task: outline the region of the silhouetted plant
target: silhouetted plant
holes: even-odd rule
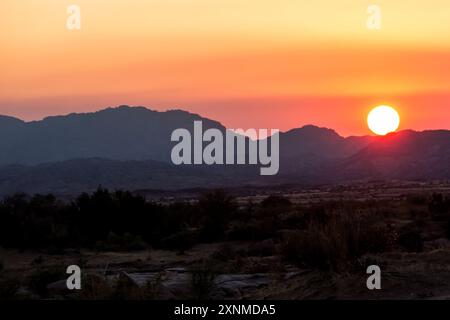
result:
[[[225,231],[229,222],[229,218],[233,215],[236,209],[234,198],[228,195],[222,190],[216,190],[203,194],[200,198],[198,204],[198,209],[201,217],[200,222],[200,237],[202,241],[209,242],[220,240],[224,237]]]
[[[390,229],[383,225],[377,224],[360,212],[338,211],[328,215],[328,219],[321,218],[319,222],[313,221],[306,230],[296,232],[296,233],[287,237],[282,243],[281,248],[281,252],[285,259],[298,265],[325,270],[331,270],[338,271],[344,269],[347,265],[363,255],[367,253],[371,253],[382,252],[390,250],[395,238]]]
[[[445,198],[443,194],[437,193],[433,193],[433,194],[429,203],[429,208],[430,212],[434,215],[440,215],[448,213],[450,209],[450,200],[446,199]]]
[[[113,232],[110,232],[107,237],[105,241],[101,241],[97,242],[96,247],[97,250],[106,251],[126,251],[143,250],[147,248],[147,246],[144,242],[140,236],[133,235],[129,233],[125,233],[121,235],[118,235]]]
[[[208,260],[204,260],[201,264],[191,270],[191,287],[193,298],[202,300],[203,299],[207,299],[211,298],[210,294],[214,286],[214,280],[216,277],[216,273],[213,268],[212,261]]]

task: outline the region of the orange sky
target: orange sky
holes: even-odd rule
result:
[[[367,7],[374,2],[363,0],[312,0],[123,0],[0,0],[0,114],[12,115],[28,120],[39,119],[48,115],[90,111],[122,104],[143,105],[160,110],[175,108],[189,110],[220,121],[230,128],[244,127],[288,129],[310,123],[333,128],[344,135],[369,133],[364,119],[370,108],[379,104],[390,104],[399,110],[402,118],[401,128],[425,129],[450,128],[450,2],[446,0],[378,0],[382,13],[382,28],[378,31],[367,30]],[[81,30],[71,31],[66,28],[67,7],[70,3],[81,7]]]

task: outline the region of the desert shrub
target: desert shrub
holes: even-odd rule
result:
[[[45,247],[51,245],[62,245],[66,243],[67,235],[64,224],[60,221],[64,216],[61,211],[63,210],[64,204],[56,199],[53,195],[36,195],[30,198],[23,194],[18,194],[5,198],[0,204],[0,244],[6,247],[33,248]]]
[[[106,240],[97,242],[96,247],[98,250],[107,251],[132,251],[143,250],[147,248],[147,244],[143,241],[141,237],[137,235],[133,235],[129,233],[125,233],[121,235],[115,234],[114,232],[110,232]]]
[[[141,290],[141,298],[145,300],[151,300],[158,299],[160,298],[161,290],[162,290],[161,283],[161,277],[159,274],[155,279],[147,281],[145,285]]]
[[[439,217],[440,216],[449,213],[450,209],[450,200],[445,198],[443,194],[435,193],[431,196],[431,198],[428,205],[430,213],[434,215]]]
[[[281,225],[283,229],[305,229],[308,225],[311,219],[311,215],[304,211],[293,211],[295,212],[290,212],[280,217],[281,221]]]
[[[297,232],[287,237],[282,243],[280,247],[282,256],[289,262],[302,266],[323,270],[330,270],[339,271],[366,253],[375,252],[382,252],[390,249],[393,237],[391,229],[386,226],[379,224],[375,224],[363,214],[359,212],[353,212],[341,211],[329,216],[327,220],[322,223],[318,222],[312,222],[306,230]]]
[[[190,229],[198,228],[199,213],[197,209],[193,204],[185,203],[175,203],[164,207],[163,212],[158,215],[156,219],[150,219],[150,222],[153,226],[146,239],[154,245],[159,245],[160,240],[169,237],[173,235],[180,234]]]
[[[39,268],[33,273],[29,276],[28,281],[28,285],[31,290],[41,296],[45,296],[48,293],[47,286],[52,283],[66,278],[65,268],[61,266],[51,266],[44,268]]]
[[[160,290],[160,284],[159,280],[149,281],[142,287],[139,286],[123,276],[120,276],[112,282],[106,292],[107,294],[106,298],[101,299],[116,300],[149,300],[158,298],[158,294]]]
[[[305,210],[304,215],[305,222],[308,226],[312,224],[324,224],[328,222],[330,218],[330,212],[331,212],[335,211],[334,204],[326,203],[324,204],[314,204],[306,208],[306,212]]]
[[[211,260],[204,260],[201,264],[191,270],[191,291],[193,299],[209,299],[212,290],[214,286],[214,281],[216,277],[216,272],[213,264]]]
[[[228,227],[228,223],[234,219],[238,210],[234,199],[221,190],[204,193],[196,204],[187,202],[164,205],[146,201],[144,197],[120,190],[112,192],[101,187],[91,194],[84,193],[69,203],[60,201],[51,195],[28,196],[24,194],[17,194],[3,199],[0,203],[0,246],[10,248],[29,249],[46,249],[53,253],[62,254],[66,248],[82,247],[106,250],[140,250],[148,244],[154,246],[160,245],[162,239],[166,239],[172,236],[178,237],[186,230],[198,230],[199,240],[206,242],[222,240]]]
[[[114,279],[109,280],[105,277],[95,274],[88,274],[88,275],[83,276],[82,284],[83,282],[82,290],[75,292],[75,299],[82,300],[142,300],[157,299],[159,295],[161,287],[160,282],[160,277],[156,277],[156,279],[147,281],[144,286],[140,287],[126,276],[121,274]]]
[[[93,274],[82,274],[82,290],[77,290],[75,293],[75,298],[82,300],[106,300],[110,298],[112,294],[112,286],[108,282],[105,277],[99,275]]]
[[[157,299],[161,290],[160,277],[157,277],[153,280],[147,281],[144,286],[140,287],[126,276],[121,274],[114,279],[109,280],[105,277],[97,274],[88,274],[83,276],[82,283],[83,283],[82,290],[75,292],[74,298],[80,300],[142,300]]]
[[[320,231],[316,234],[312,227],[310,231],[301,231],[294,235],[289,236],[282,244],[281,249],[281,253],[285,260],[300,266],[315,268],[322,270],[326,270],[338,267],[337,263],[340,262],[335,259],[336,255],[342,254],[342,249],[333,247],[339,243],[335,243],[329,242],[330,238],[326,236]]]
[[[362,231],[358,240],[359,242],[359,250],[358,255],[369,253],[382,253],[391,250],[394,246],[396,242],[398,237],[397,233],[393,227],[384,223],[375,223],[368,221],[368,224],[364,225]]]
[[[200,198],[197,205],[200,217],[200,239],[205,242],[214,242],[223,239],[226,231],[229,220],[229,218],[235,214],[237,207],[234,198],[228,195],[222,190],[217,190],[203,194]]]
[[[424,243],[422,238],[419,232],[415,231],[412,231],[401,234],[399,237],[398,240],[399,245],[401,246],[409,252],[422,252],[423,250]]]
[[[110,295],[109,299],[114,300],[141,300],[141,292],[140,288],[126,277],[124,276],[119,276],[113,284],[111,296]]]

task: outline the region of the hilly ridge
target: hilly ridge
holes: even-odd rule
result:
[[[25,123],[19,120],[15,121],[14,118],[0,119],[0,149],[8,151],[0,153],[0,165],[13,164],[35,165],[42,163],[68,160],[76,158],[105,158],[113,160],[151,160],[168,162],[170,158],[170,135],[175,128],[192,128],[194,120],[202,120],[205,128],[215,127],[226,130],[220,123],[186,112],[178,110],[163,112],[152,111],[143,107],[135,107],[121,106],[117,108],[110,108],[93,113],[75,114],[49,117],[42,120]],[[9,125],[2,125],[5,121]]]
[[[204,129],[216,128],[223,132],[227,129],[218,122],[181,110],[162,112],[153,111],[143,107],[120,106],[91,113],[49,117],[40,121],[26,122],[10,117],[0,116],[0,194],[4,194],[22,191],[30,193],[58,192],[68,194],[95,189],[99,184],[109,188],[144,189],[148,188],[165,189],[176,189],[203,187],[237,186],[242,184],[263,185],[282,183],[306,184],[336,183],[367,179],[407,179],[411,180],[450,179],[450,131],[445,130],[417,132],[409,130],[391,134],[384,137],[365,136],[343,138],[333,130],[309,125],[280,133],[280,170],[278,175],[270,177],[260,177],[259,166],[242,165],[236,166],[173,166],[169,156],[173,145],[169,138],[174,129],[185,128],[192,132],[194,120],[202,120]]]

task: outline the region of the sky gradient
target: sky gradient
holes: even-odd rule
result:
[[[382,27],[378,32],[366,28],[367,8],[374,1],[358,0],[318,0],[314,1],[284,0],[59,0],[0,0],[0,114],[15,116],[27,120],[35,120],[50,115],[92,111],[123,104],[143,105],[156,110],[183,109],[220,121],[229,128],[277,128],[283,131],[307,124],[329,127],[346,136],[370,133],[364,118],[371,108],[380,104],[393,105],[401,115],[400,129],[450,129],[450,2],[446,0],[376,0],[382,11]],[[81,7],[81,30],[66,29],[67,7],[70,3]]]

